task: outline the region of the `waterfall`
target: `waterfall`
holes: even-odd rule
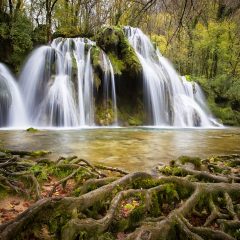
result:
[[[27,109],[27,113],[31,124],[37,126],[60,126],[62,127],[91,126],[95,125],[95,99],[94,72],[91,60],[91,49],[95,46],[95,42],[84,38],[56,38],[51,44],[51,46],[43,46],[34,50],[26,63],[20,76],[20,83],[21,89],[25,97],[25,102]],[[111,98],[113,110],[115,114],[115,122],[117,125],[117,110],[115,84],[113,68],[109,59],[106,54],[102,50],[104,72],[103,83],[103,93],[106,103]]]
[[[8,70],[5,65],[1,64],[0,65],[0,127],[19,127],[26,126],[27,124],[27,120],[25,110],[23,103],[22,98],[20,94],[18,86],[11,74]]]
[[[143,72],[143,87],[145,103],[148,114],[151,124],[158,126],[194,127],[198,126],[205,127],[209,127],[219,125],[206,107],[204,96],[199,86],[195,83],[189,82],[184,78],[180,77],[170,62],[156,50],[150,40],[140,29],[126,26],[124,30],[129,42],[133,47],[142,66]]]
[[[117,108],[116,94],[115,87],[115,81],[113,67],[110,60],[109,59],[106,54],[102,51],[101,50],[103,61],[104,74],[103,83],[104,94],[105,106],[107,108],[109,108],[109,99],[112,99],[111,105],[112,111],[114,115],[114,125],[118,125]],[[111,94],[111,98],[110,96]]]
[[[0,127],[10,126],[19,127],[27,126],[46,127],[77,127],[94,126],[98,123],[118,126],[118,117],[117,98],[114,69],[108,55],[101,49],[97,47],[95,42],[85,38],[57,38],[49,45],[39,47],[33,51],[24,65],[19,77],[19,81],[16,82],[4,65],[0,64]],[[209,110],[203,92],[197,83],[187,81],[185,77],[180,76],[169,61],[156,50],[148,37],[139,28],[124,27],[124,31],[142,66],[142,70],[144,105],[148,119],[146,119],[148,125],[160,126],[189,127],[205,127],[220,126]],[[122,87],[118,81],[118,90]]]

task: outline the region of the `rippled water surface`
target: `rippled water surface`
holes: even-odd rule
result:
[[[221,154],[240,153],[240,128],[212,129],[164,129],[142,128],[98,128],[98,129],[66,130],[41,130],[35,133],[30,133],[23,130],[0,130],[0,143],[2,147],[21,150],[36,150],[40,149],[49,150],[53,152],[50,157],[54,160],[61,156],[75,155],[93,162],[103,163],[107,165],[121,167],[131,171],[138,170],[149,170],[159,162],[167,162],[172,159],[174,159],[181,155],[185,155],[198,156],[203,158],[212,155]]]

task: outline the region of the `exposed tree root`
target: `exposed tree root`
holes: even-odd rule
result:
[[[0,160],[0,184],[7,188],[8,183],[17,188],[16,180],[26,177],[30,180],[21,190],[30,192],[27,187],[33,190],[31,197],[42,198],[41,189],[43,185],[50,177],[59,175],[59,180],[54,183],[48,194],[50,197],[41,199],[27,209],[13,220],[0,225],[0,239],[8,240],[13,239],[59,239],[66,240],[89,239],[128,239],[155,240],[191,239],[195,240],[210,239],[222,239],[227,240],[240,239],[240,183],[239,179],[240,159],[239,155],[219,156],[202,160],[195,158],[182,157],[168,165],[157,167],[158,174],[153,175],[142,172],[128,173],[123,170],[104,166],[95,166],[87,161],[76,157],[61,158],[55,163],[42,159],[20,159],[11,152],[7,150],[8,156]],[[74,181],[73,187],[67,196],[57,196],[56,192],[59,187],[65,188],[70,181]],[[51,174],[46,177],[44,170]]]

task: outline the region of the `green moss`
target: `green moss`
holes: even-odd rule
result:
[[[182,164],[191,163],[198,169],[202,168],[201,167],[201,159],[198,157],[182,156],[181,155],[178,159],[181,163]]]
[[[107,232],[103,234],[98,237],[97,240],[115,240],[115,237],[109,232]]]
[[[60,179],[66,177],[70,174],[71,174],[72,170],[73,169],[69,169],[67,166],[66,168],[62,167],[53,166],[49,168],[47,169],[49,170],[47,170],[50,176],[51,175],[52,175]]]
[[[168,166],[164,166],[164,167],[159,168],[159,172],[160,172],[165,175],[170,176],[170,175],[177,176],[182,176],[182,172],[181,168],[177,167],[173,166],[175,167]]]
[[[95,114],[97,124],[102,125],[100,126],[105,126],[113,124],[115,120],[115,113],[113,111],[112,105],[112,101],[109,99],[105,104],[99,105],[98,106],[96,109],[96,116]]]
[[[30,170],[33,174],[35,176],[37,176],[37,178],[39,181],[43,181],[48,179],[48,167],[46,166],[39,165],[35,165],[31,167]]]
[[[59,222],[55,219],[51,219],[53,220],[49,221],[49,230],[51,233],[55,233],[59,227]]]
[[[139,126],[143,125],[143,123],[142,119],[141,119],[136,116],[132,117],[130,117],[128,121],[129,125],[134,126]]]
[[[128,126],[140,126],[144,124],[144,120],[145,118],[143,106],[142,99],[141,101],[138,97],[137,100],[134,104],[135,105],[127,104],[128,103],[121,104],[121,106],[119,108],[119,112],[118,117],[123,123],[123,125]]]
[[[6,196],[7,198],[8,192],[5,187],[0,184],[0,200],[5,198]]]
[[[174,184],[169,183],[171,184],[165,184],[166,200],[170,202],[176,200],[176,199],[179,200],[179,196],[177,191],[176,189],[176,185]]]
[[[140,189],[140,188],[144,189],[148,189],[154,187],[158,185],[158,180],[149,178],[150,179],[143,179],[139,178],[141,179],[136,179],[134,182],[132,187],[135,189]]]
[[[94,73],[94,84],[97,90],[98,90],[102,82],[99,76],[97,75],[99,74]]]
[[[113,67],[114,73],[114,74],[119,75],[121,75],[125,68],[125,63],[114,54],[113,53],[109,53],[108,55]]]
[[[102,201],[97,201],[94,205],[84,211],[83,213],[87,215],[87,217],[94,218],[94,219],[98,218],[100,213],[103,212],[105,212],[106,209],[108,204],[107,205],[107,201],[101,202]]]
[[[142,69],[141,65],[138,59],[134,50],[129,43],[123,32],[122,28],[114,26],[110,27],[106,27],[100,30],[96,38],[97,45],[99,45],[109,56],[111,60],[116,74],[120,75],[124,72],[130,74],[131,76],[131,73],[135,74],[135,75],[139,73]]]
[[[82,231],[78,234],[77,239],[80,240],[88,240],[89,238],[88,237],[88,233],[86,231]]]
[[[123,57],[123,61],[125,62],[126,68],[131,68],[129,69],[135,73],[133,74],[138,74],[142,71],[142,67],[136,54],[134,49],[131,46],[125,36],[120,43],[120,48],[122,49],[121,53]]]
[[[32,128],[33,127],[29,128],[25,131],[32,133],[34,133],[38,132],[38,129]]]
[[[146,209],[145,205],[141,205],[137,207],[132,210],[130,214],[129,218],[131,225],[135,225],[135,223],[136,223],[143,219],[145,215],[145,207]]]
[[[72,195],[76,197],[80,196],[81,192],[81,187],[79,187],[75,189]]]
[[[228,161],[224,164],[227,166],[235,168],[240,166],[240,163],[237,161]]]
[[[154,192],[152,195],[150,209],[150,215],[153,217],[157,217],[159,216],[161,212],[159,206],[158,198],[156,193]]]
[[[111,226],[113,232],[123,232],[129,228],[129,219],[123,218],[119,219],[118,221],[114,221],[113,226],[112,224],[112,228]]]
[[[36,151],[31,152],[31,156],[34,157],[40,157],[45,156],[51,153],[50,151],[40,150]]]
[[[100,55],[101,49],[99,47],[95,46],[93,46],[91,50],[91,56],[93,67],[96,68],[99,66],[101,66],[101,62]]]

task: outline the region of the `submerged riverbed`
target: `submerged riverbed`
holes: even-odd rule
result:
[[[130,171],[145,170],[149,170],[154,166],[160,162],[166,163],[182,155],[197,156],[202,158],[214,155],[240,153],[240,128],[208,129],[168,129],[146,128],[97,128],[93,129],[55,130],[40,130],[36,133],[32,133],[22,130],[0,130],[0,141],[1,147],[22,150],[35,150],[42,149],[54,152],[50,156],[51,160],[56,160],[60,156],[70,156],[75,155],[88,160],[94,163],[102,163],[106,165],[120,167]]]

